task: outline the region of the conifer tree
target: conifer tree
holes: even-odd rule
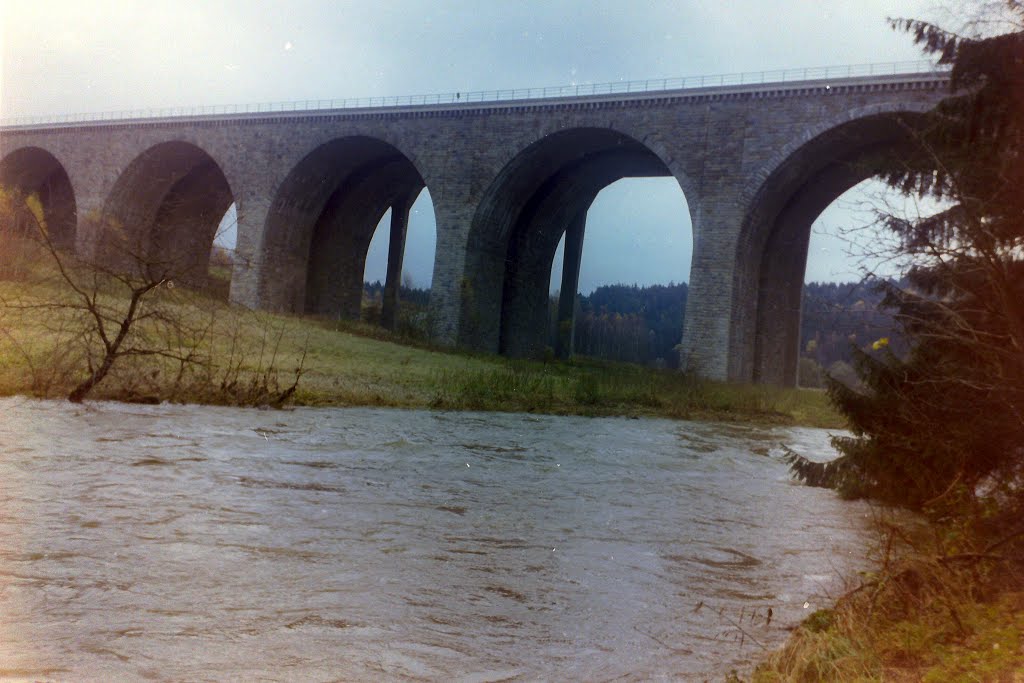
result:
[[[891,307],[912,351],[901,359],[880,341],[870,350],[854,350],[854,361],[863,386],[856,389],[831,381],[829,396],[848,418],[853,436],[833,439],[842,456],[827,466],[815,465],[792,453],[789,459],[796,475],[810,483],[835,487],[850,496],[866,496],[940,515],[968,515],[982,510],[1020,511],[1024,506],[1021,478],[1024,461],[1024,3],[1012,0],[1001,5],[1001,31],[962,36],[918,20],[892,20],[894,29],[907,31],[924,50],[951,68],[950,95],[910,130],[919,152],[888,161],[880,178],[906,195],[931,197],[943,208],[928,216],[881,215],[881,223],[898,238],[898,253],[911,264],[903,286],[887,282],[883,304]]]

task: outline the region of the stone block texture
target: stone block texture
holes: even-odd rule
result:
[[[0,184],[39,195],[52,228],[83,253],[101,258],[111,243],[162,256],[196,282],[220,217],[233,201],[238,211],[237,255],[229,294],[234,302],[253,308],[344,317],[357,316],[363,266],[374,227],[389,206],[406,205],[424,186],[430,190],[438,229],[429,319],[436,342],[516,355],[535,355],[546,342],[547,291],[552,257],[559,239],[603,187],[625,176],[674,176],[685,195],[692,220],[694,246],[686,320],[680,332],[684,365],[711,379],[782,384],[795,383],[802,285],[811,223],[840,193],[871,175],[880,150],[900,150],[912,144],[915,117],[936,104],[948,91],[948,78],[940,73],[493,103],[251,114],[0,127]]]

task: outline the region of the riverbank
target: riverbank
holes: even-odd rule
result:
[[[322,406],[369,406],[527,412],[600,416],[615,415],[724,420],[839,428],[844,424],[820,391],[706,382],[674,371],[590,359],[531,361],[444,350],[367,325],[248,311],[197,294],[177,292],[170,308],[179,324],[172,329],[149,322],[139,333],[155,352],[119,358],[109,377],[90,394],[90,398],[128,401],[230,404],[276,403],[282,397],[292,404]],[[88,321],[76,309],[14,308],[9,305],[0,314],[0,395],[65,396],[84,375],[88,360],[76,350],[88,336]],[[5,300],[31,304],[61,299],[54,287],[0,282],[0,295]]]
[[[748,683],[889,681],[942,683],[962,681],[1018,682],[1024,680],[1024,547],[1019,530],[1015,535],[1007,519],[984,532],[934,523],[913,528],[905,523],[879,522],[879,553],[875,571],[863,574],[859,584],[840,597],[833,607],[815,611],[796,628],[784,647],[768,656],[751,675]]]

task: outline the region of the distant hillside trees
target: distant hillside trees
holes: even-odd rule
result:
[[[675,348],[680,342],[688,289],[685,283],[639,287],[619,284],[598,287],[589,295],[578,295],[579,310],[576,317],[575,336],[575,350],[576,354],[651,365],[678,367],[679,359]]]
[[[687,283],[644,286],[617,284],[600,286],[588,295],[578,294],[575,327],[575,354],[675,369],[679,366],[678,345],[681,339],[688,290]],[[890,338],[892,349],[898,352],[903,348],[890,313],[879,308],[883,295],[875,282],[858,283],[808,283],[804,288],[801,333],[801,385],[816,387],[823,386],[825,374],[853,378],[851,363],[854,346],[864,348],[883,337]],[[400,296],[406,319],[411,324],[419,317],[425,319],[429,301],[430,290],[402,286]],[[364,283],[364,319],[373,322],[379,314],[383,283]],[[558,293],[550,299],[549,346],[556,346]]]
[[[399,291],[399,308],[395,331],[401,336],[412,340],[425,341],[429,339],[429,306],[430,290],[415,288],[409,275],[404,272]],[[384,284],[378,280],[372,283],[364,281],[361,316],[362,321],[375,325],[380,324],[383,304]]]
[[[404,277],[400,287],[399,298],[402,303],[426,309],[429,304],[430,290],[412,287],[410,278]],[[376,302],[378,307],[383,298],[384,284],[378,280],[372,283],[364,281],[364,299],[366,303]]]
[[[591,295],[579,295],[575,334],[575,349],[578,354],[651,365],[662,365],[675,368],[679,365],[677,346],[680,342],[688,289],[685,283],[643,287],[619,284],[599,287]],[[805,361],[805,386],[822,386],[824,373],[852,377],[851,361],[854,347],[864,348],[883,337],[891,338],[890,348],[898,353],[903,347],[897,334],[891,313],[879,307],[883,294],[875,282],[857,283],[809,283],[804,287],[801,333],[801,351]],[[558,305],[555,298],[552,303],[552,340],[554,336],[554,312]]]
[[[799,385],[810,387],[823,387],[826,374],[848,383],[855,381],[852,366],[855,350],[869,347],[880,339],[887,338],[890,349],[898,355],[906,352],[906,347],[895,323],[892,310],[881,306],[884,295],[884,282],[875,280],[852,283],[808,283],[804,285],[801,318],[801,360],[799,370]]]

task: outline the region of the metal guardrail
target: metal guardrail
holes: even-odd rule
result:
[[[179,117],[351,109],[450,105],[622,94],[634,94],[704,88],[768,84],[847,78],[912,74],[945,73],[948,69],[927,60],[773,70],[702,76],[625,81],[595,84],[577,84],[537,88],[504,89],[419,95],[333,99],[314,99],[257,103],[135,109],[59,115],[25,116],[0,119],[0,126],[15,126]]]

